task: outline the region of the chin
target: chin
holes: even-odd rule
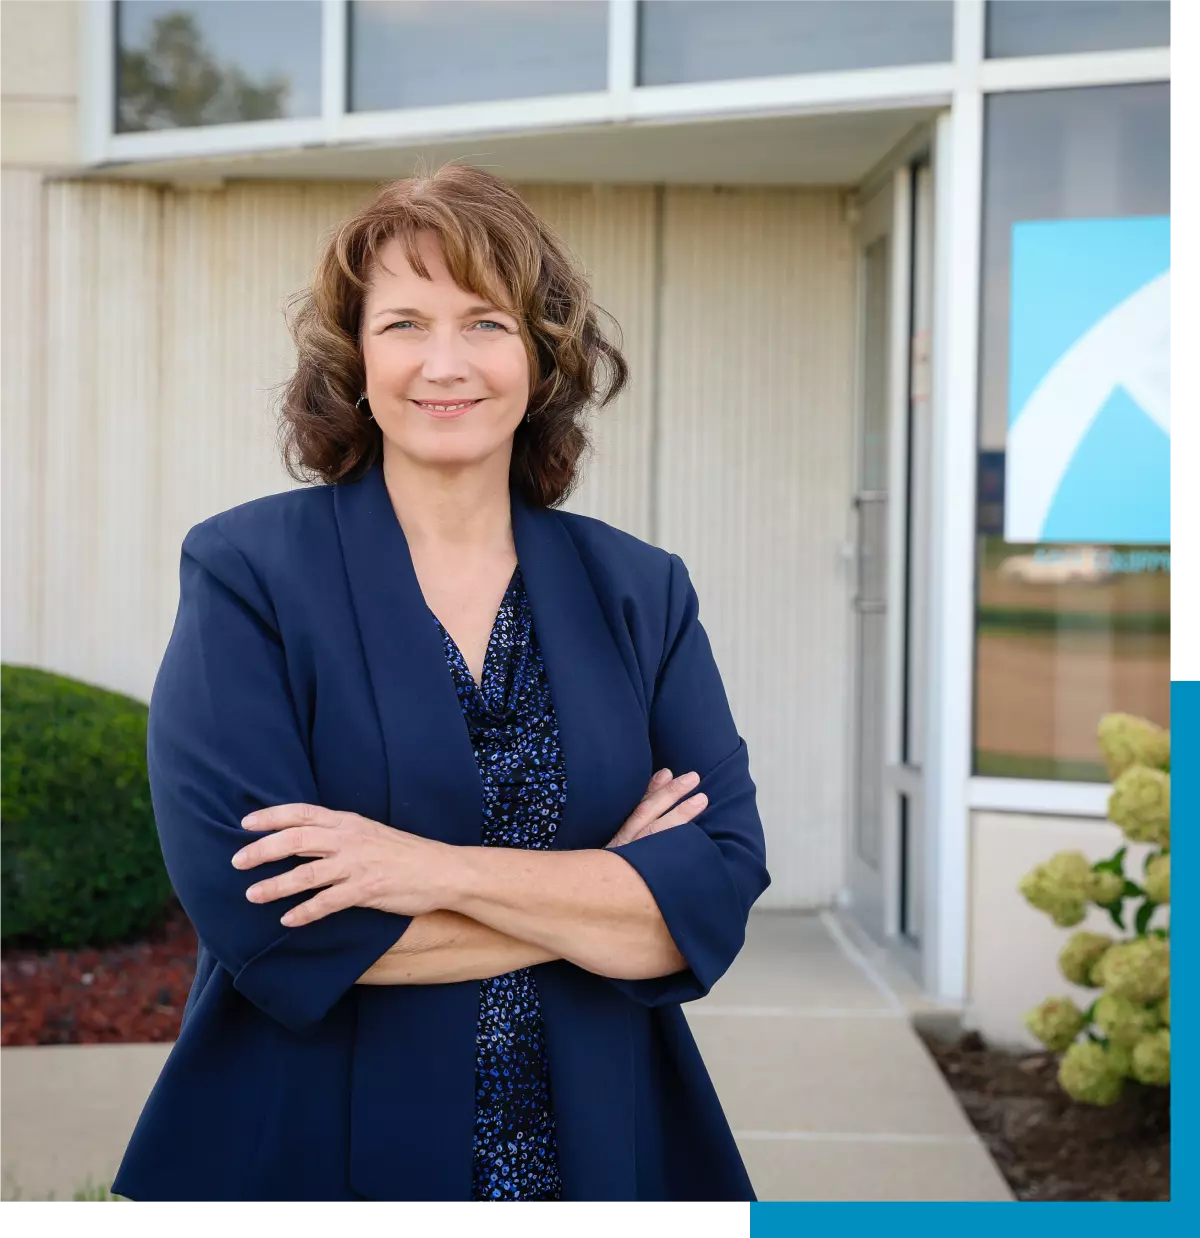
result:
[[[439,468],[458,468],[482,465],[491,458],[502,452],[507,454],[512,440],[507,439],[498,443],[477,444],[461,442],[443,441],[439,443],[397,444],[397,450],[415,463],[423,466]]]

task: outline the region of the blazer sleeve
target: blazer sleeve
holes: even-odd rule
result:
[[[182,545],[179,611],[153,687],[148,720],[147,756],[151,795],[162,852],[171,883],[198,935],[233,978],[234,986],[261,1010],[297,1034],[311,1031],[345,992],[401,937],[412,918],[368,908],[351,907],[290,929],[279,923],[284,912],[314,896],[313,890],[254,905],[244,897],[249,886],[309,861],[299,855],[238,871],[231,865],[232,854],[264,834],[243,829],[239,822],[249,811],[280,803],[321,802],[289,685],[284,649],[270,601],[244,556],[210,520],[191,528]]]
[[[651,704],[649,727],[655,768],[669,767],[676,775],[695,769],[702,779],[693,794],[703,791],[710,802],[694,820],[611,848],[635,867],[653,894],[670,934],[689,967],[668,976],[631,980],[610,978],[613,984],[640,1003],[650,1006],[684,1002],[705,996],[741,950],[750,908],[771,882],[765,863],[765,838],[756,803],[756,789],[749,772],[747,747],[737,731],[707,635],[698,618],[698,598],[682,559],[671,554],[667,638]]]

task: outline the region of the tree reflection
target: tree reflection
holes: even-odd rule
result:
[[[292,88],[289,78],[277,73],[255,83],[236,64],[219,64],[191,14],[177,11],[154,19],[147,44],[140,48],[120,48],[119,128],[123,131],[140,131],[280,118],[285,115],[285,104]]]

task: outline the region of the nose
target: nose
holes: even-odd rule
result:
[[[432,383],[444,383],[469,376],[471,367],[467,342],[458,329],[452,327],[447,329],[430,329],[423,344],[421,367],[422,377]]]

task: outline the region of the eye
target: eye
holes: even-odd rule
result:
[[[479,326],[489,326],[497,328],[500,331],[507,331],[507,329],[504,325],[493,320],[481,320],[473,325]],[[489,334],[494,332],[485,332]]]
[[[395,327],[410,325],[414,325],[411,320],[402,320],[390,324],[386,329],[390,330]]]

